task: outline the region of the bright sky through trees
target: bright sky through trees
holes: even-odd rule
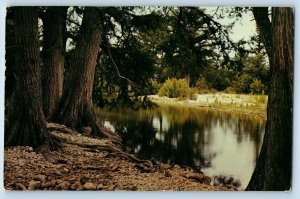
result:
[[[242,39],[249,40],[251,36],[257,34],[256,31],[256,26],[252,12],[246,12],[248,13],[243,13],[242,17],[239,19],[238,19],[230,32],[230,38],[235,42],[237,42]],[[237,19],[233,18],[226,17],[223,19],[214,19],[224,25],[227,25],[231,23]],[[205,7],[205,8],[207,12],[208,13],[212,15],[216,12],[217,7]],[[220,11],[221,10],[217,11],[220,12]]]

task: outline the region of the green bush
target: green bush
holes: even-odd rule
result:
[[[172,98],[185,98],[189,97],[190,93],[191,92],[189,87],[188,84],[185,79],[181,79],[177,80],[176,78],[172,78],[167,80],[166,81],[159,90],[158,95],[161,96],[166,96]]]
[[[195,88],[190,88],[189,91],[189,97],[188,95],[189,99],[194,100],[198,99],[197,98],[197,94],[196,96],[197,92],[197,89]]]
[[[224,90],[224,93],[231,94],[232,94],[236,93],[236,89],[233,87],[230,86],[228,87]]]
[[[250,85],[253,81],[252,77],[248,74],[243,74],[235,81],[234,81],[232,86],[233,86],[237,93],[249,93],[250,91]]]
[[[264,91],[264,85],[260,80],[254,79],[251,85],[250,86],[251,93],[256,94],[262,94]]]
[[[208,90],[209,88],[208,84],[205,78],[201,76],[197,81],[196,83],[196,87],[199,91],[204,90]]]
[[[158,93],[159,89],[161,88],[162,84],[158,83],[156,80],[150,79],[150,90],[151,94],[154,94]]]

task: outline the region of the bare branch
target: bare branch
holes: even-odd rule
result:
[[[128,78],[120,74],[120,73],[119,69],[112,56],[110,50],[110,48],[107,44],[107,51],[110,58],[114,66],[117,71],[118,76],[123,79],[124,79],[129,82],[129,84],[135,88],[140,88],[140,86],[136,84]]]

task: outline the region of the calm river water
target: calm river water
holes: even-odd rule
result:
[[[242,189],[246,187],[249,181],[255,166],[262,142],[265,124],[265,120],[257,116],[199,109],[182,107],[162,106],[151,110],[111,112],[105,111],[101,111],[101,118],[105,126],[120,134],[128,152],[135,153],[139,158],[146,159],[153,158],[165,163],[172,163],[180,165],[186,165],[202,171],[207,175],[212,177],[221,176],[231,177],[240,181]]]

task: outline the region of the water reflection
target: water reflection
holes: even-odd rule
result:
[[[131,153],[135,153],[141,158],[145,159],[154,158],[162,162],[189,166],[196,169],[200,169],[206,174],[212,176],[223,176],[232,177],[240,180],[242,188],[245,188],[252,174],[260,149],[264,131],[265,121],[260,117],[215,111],[186,108],[182,108],[167,106],[162,106],[152,110],[142,110],[135,112],[131,111],[113,112],[100,111],[101,116],[105,126],[122,135],[123,140],[127,151]]]

